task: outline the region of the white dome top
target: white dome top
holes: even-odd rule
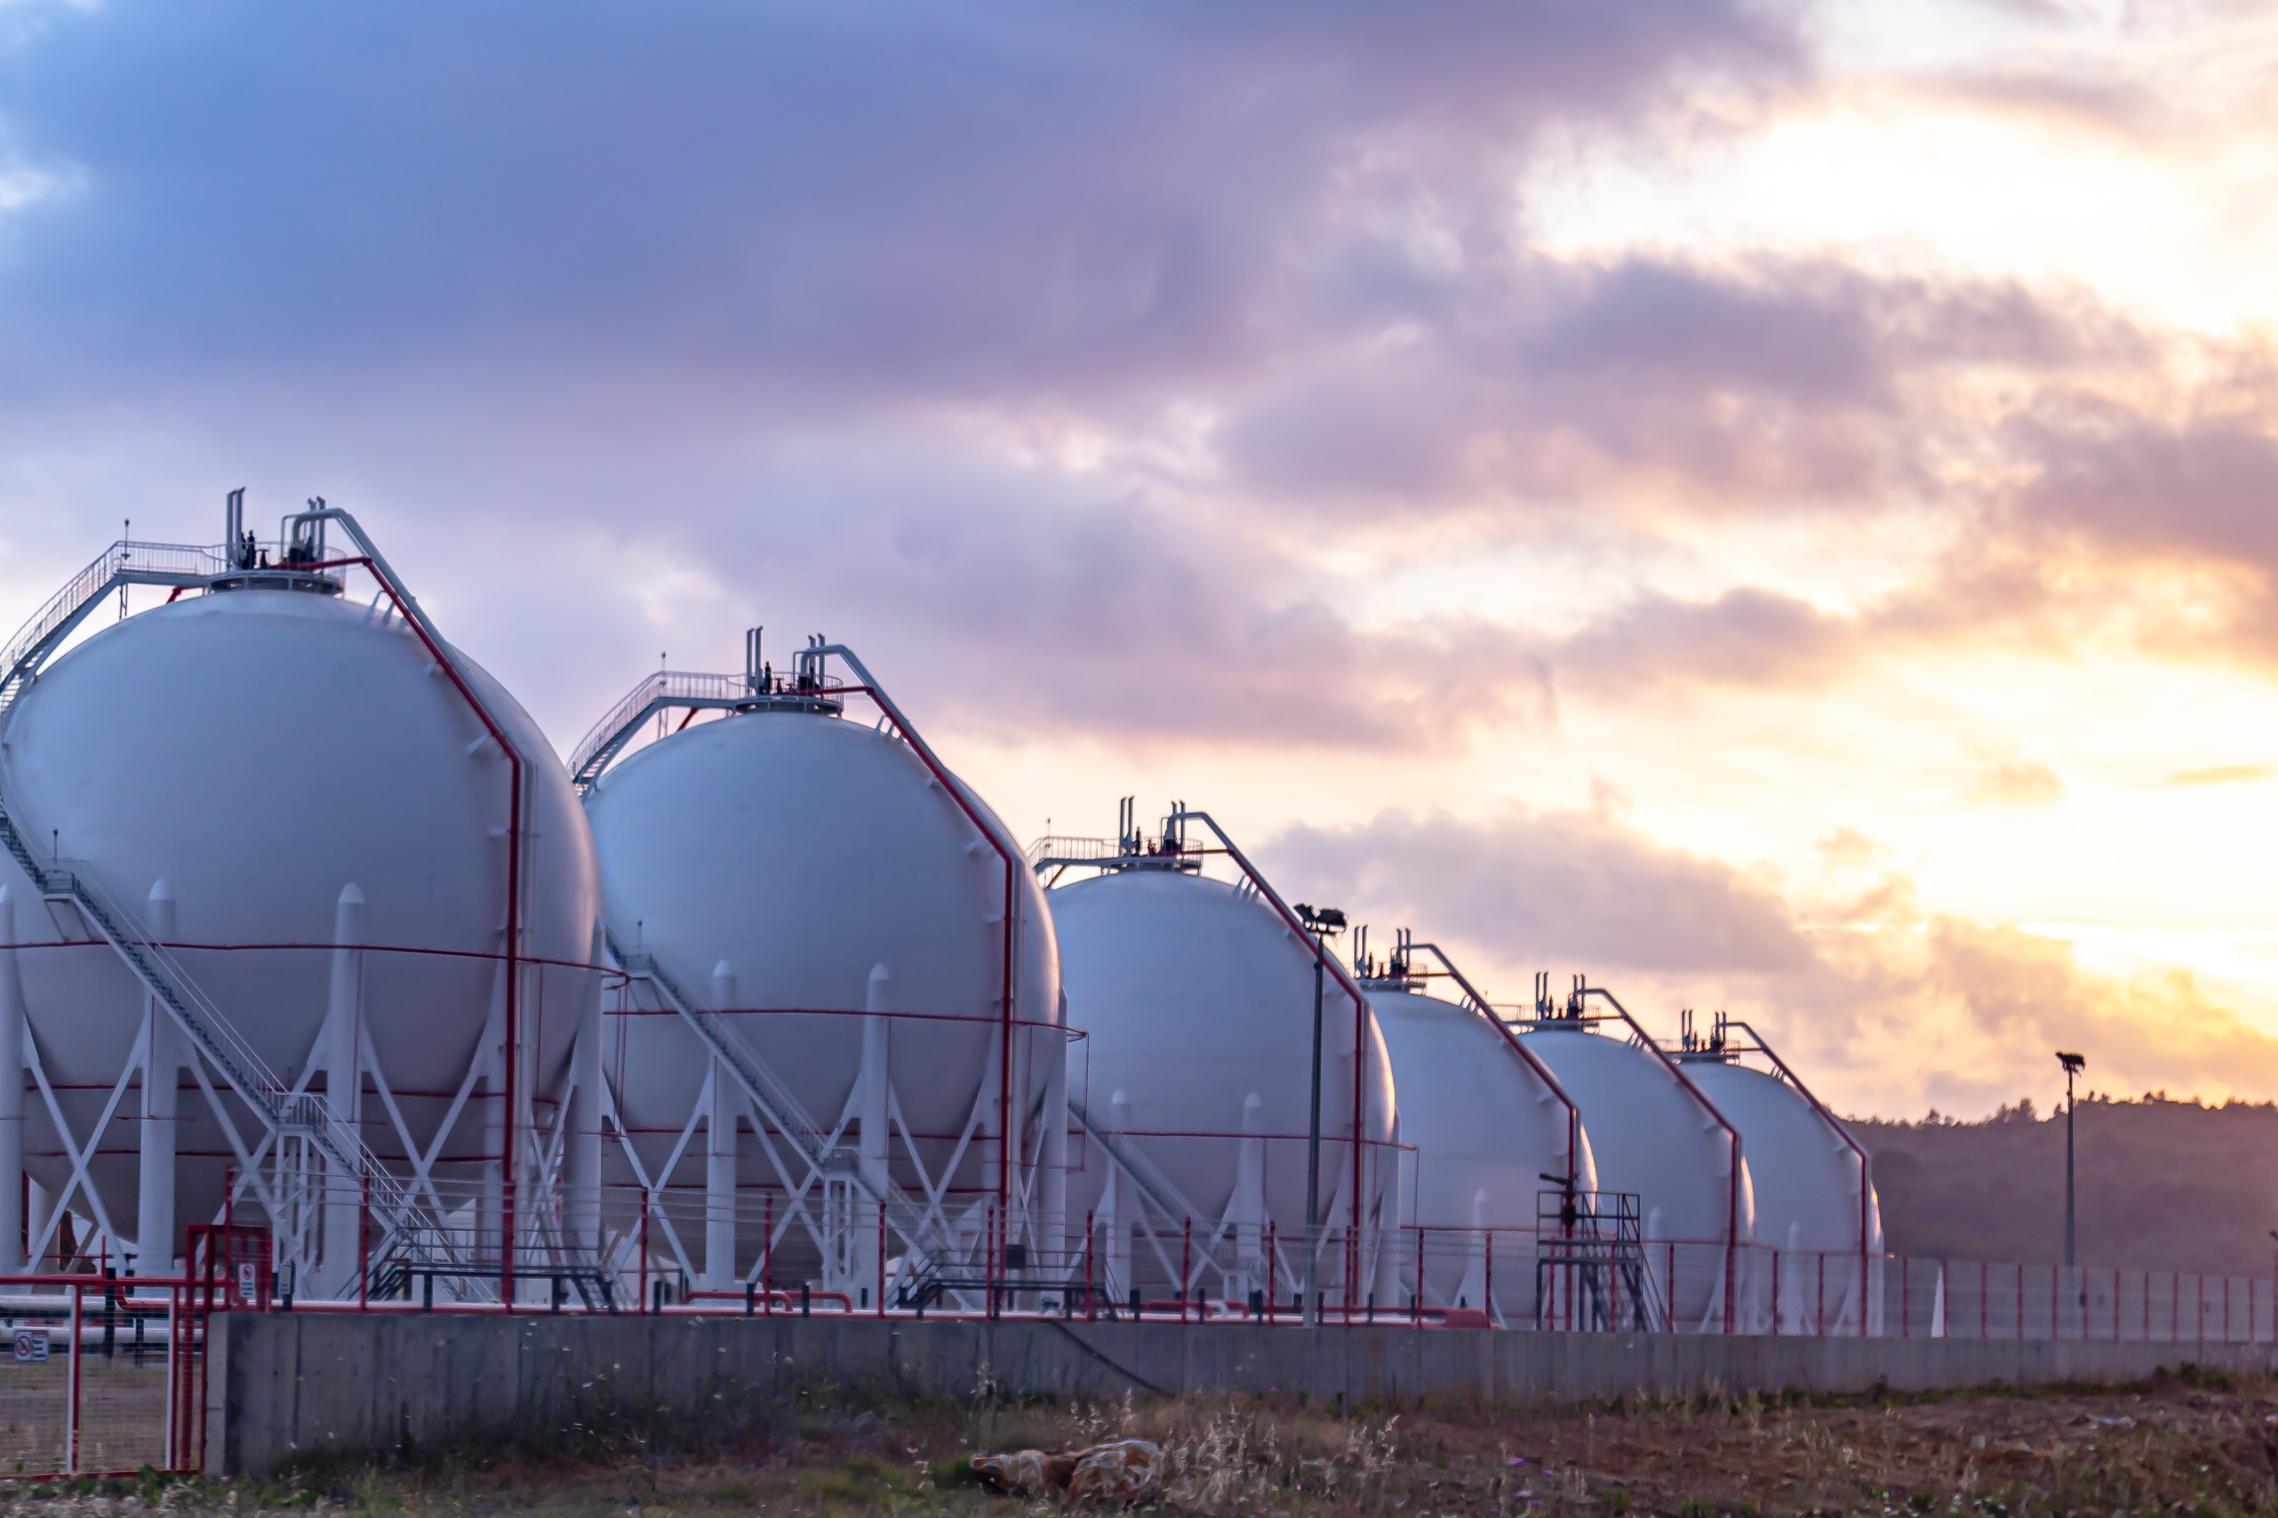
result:
[[[105,628],[62,656],[26,689],[0,729],[0,781],[27,846],[85,862],[99,887],[140,919],[153,884],[165,880],[177,905],[174,938],[187,971],[270,1068],[290,1080],[306,1060],[324,1015],[337,901],[352,883],[365,899],[365,1020],[384,1072],[423,1143],[472,1060],[502,978],[511,772],[473,711],[400,619],[323,594],[245,588],[185,599]],[[541,1082],[565,1066],[579,1002],[597,982],[590,964],[599,908],[598,871],[574,794],[539,729],[492,678],[461,657],[459,668],[525,754],[524,954],[562,964],[528,973],[524,1033],[538,1047]],[[33,1032],[55,1082],[108,1082],[122,1066],[142,1021],[142,993],[112,951],[98,943],[19,956]],[[35,888],[0,854],[22,942],[58,941]],[[132,1160],[103,1172],[113,1214],[131,1218]],[[468,1143],[479,1138],[479,1114],[466,1120]]]
[[[1858,1251],[1861,1242],[1860,1169],[1857,1157],[1792,1085],[1758,1069],[1717,1059],[1685,1059],[1683,1069],[1741,1134],[1744,1157],[1755,1187],[1756,1236],[1767,1245],[1810,1251]],[[1881,1249],[1879,1210],[1870,1185],[1865,1201],[1869,1252]]]
[[[1000,1013],[1006,864],[902,740],[845,718],[798,711],[763,711],[702,723],[635,752],[599,779],[585,802],[600,858],[610,931],[623,948],[646,950],[698,1005],[714,1006],[713,971],[724,960],[734,973],[736,1007],[840,1014],[865,1009],[873,967],[888,968],[888,1011],[918,1015],[891,1021],[895,1087],[911,1127],[931,1135],[960,1119],[973,1100]],[[819,1121],[829,1124],[856,1077],[862,1019],[842,1016],[788,1017],[757,1011],[738,1024]],[[685,1120],[706,1060],[693,1040],[624,1058],[618,1097],[635,1127]],[[1030,871],[1013,869],[1018,939],[1014,1013],[1027,1025],[1059,1022],[1059,962],[1052,925]],[[1040,1059],[1060,1057],[1059,1036],[1023,1039],[1015,1084],[1044,1080]],[[992,833],[1020,858],[1001,822],[976,802]]]
[[[1070,1022],[1086,1036],[1072,1056],[1071,1099],[1085,1101],[1095,1123],[1106,1123],[1115,1093],[1126,1096],[1126,1131],[1146,1138],[1150,1154],[1193,1203],[1215,1216],[1231,1195],[1247,1097],[1259,1097],[1258,1121],[1267,1139],[1268,1210],[1282,1220],[1302,1218],[1315,972],[1313,950],[1252,893],[1208,877],[1171,870],[1135,869],[1107,874],[1054,890],[1048,896],[1060,938]],[[1351,1133],[1354,1008],[1333,976],[1323,997],[1322,1206],[1349,1177],[1351,1154],[1338,1140]],[[1375,1144],[1391,1140],[1395,1124],[1395,1086],[1382,1035],[1371,1013],[1364,1024],[1364,1137]]]
[[[1542,1177],[1567,1174],[1568,1109],[1482,1014],[1412,991],[1381,988],[1370,993],[1402,1101],[1400,1123],[1402,1140],[1416,1148],[1416,1192],[1405,1209],[1416,1223],[1429,1228],[1470,1228],[1475,1194],[1487,1194],[1487,1227],[1532,1229],[1537,1223],[1539,1194],[1559,1185]],[[1589,1137],[1578,1125],[1577,1189],[1591,1192],[1598,1184]]]

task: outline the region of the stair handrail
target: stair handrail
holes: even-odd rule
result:
[[[255,1105],[263,1108],[276,1126],[306,1129],[341,1168],[370,1181],[374,1191],[392,1207],[406,1206],[408,1195],[348,1124],[334,1112],[331,1102],[293,1089],[270,1068],[209,995],[202,990],[175,953],[146,930],[137,917],[104,888],[86,861],[58,859],[42,885],[44,891],[67,890],[102,930],[146,958],[165,995],[188,1005],[174,1008],[177,1022],[207,1049],[234,1089]]]
[[[222,551],[206,546],[120,540],[107,547],[61,587],[27,619],[0,653],[0,708],[12,704],[38,663],[116,583],[146,577],[157,583],[189,584],[225,573],[229,564]]]

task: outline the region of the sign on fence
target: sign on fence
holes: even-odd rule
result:
[[[13,1331],[13,1359],[18,1364],[43,1363],[49,1359],[49,1331],[43,1327],[19,1327]]]

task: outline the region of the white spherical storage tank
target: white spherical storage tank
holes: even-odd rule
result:
[[[1056,1235],[1064,1060],[1058,953],[1041,892],[1000,820],[952,776],[945,787],[908,731],[847,719],[838,697],[801,696],[757,668],[747,676],[665,677],[651,701],[669,707],[675,680],[728,694],[694,709],[723,712],[639,749],[595,779],[585,803],[601,861],[610,942],[635,972],[623,1002],[609,1011],[606,1065],[626,1143],[619,1183],[652,1198],[652,1250],[713,1292],[766,1275],[768,1285],[815,1282],[864,1306],[906,1292],[921,1265],[982,1271],[992,1256],[1064,1252]]]
[[[1079,1103],[1088,1138],[1070,1186],[1069,1208],[1094,1215],[1098,1287],[1119,1301],[1135,1289],[1148,1299],[1195,1294],[1240,1298],[1268,1290],[1284,1305],[1304,1282],[1311,1044],[1316,992],[1315,950],[1255,889],[1181,868],[1119,867],[1047,894],[1059,932],[1070,1019],[1085,1040],[1072,1050],[1071,1103]],[[1392,1307],[1399,1209],[1393,1069],[1373,1012],[1355,1004],[1335,973],[1322,975],[1321,1156],[1315,1185],[1325,1237],[1319,1282],[1325,1303],[1358,1307],[1379,1290]]]
[[[1536,1232],[1548,1193],[1558,1193],[1567,1177],[1580,1193],[1598,1189],[1597,1170],[1586,1128],[1562,1092],[1536,1072],[1508,1034],[1482,1013],[1396,982],[1364,980],[1388,1053],[1396,1089],[1401,1093],[1400,1139],[1415,1150],[1413,1178],[1403,1187],[1405,1221],[1421,1231],[1414,1254],[1400,1268],[1411,1289],[1421,1256],[1423,1300],[1429,1306],[1485,1308],[1501,1322],[1522,1327],[1535,1322]]]
[[[1600,1191],[1637,1195],[1648,1265],[1663,1297],[1672,1327],[1687,1330],[1723,1328],[1729,1311],[1736,1326],[1744,1304],[1743,1286],[1734,1278],[1754,1228],[1752,1188],[1744,1146],[1736,1182],[1730,1133],[1659,1055],[1624,1036],[1619,1022],[1600,1033],[1589,1020],[1554,1018],[1530,1024],[1521,1036],[1576,1102],[1588,1129]]]
[[[1748,1273],[1757,1330],[1774,1311],[1781,1331],[1857,1332],[1862,1280],[1873,1306],[1872,1262],[1883,1250],[1879,1209],[1866,1159],[1800,1089],[1772,1073],[1742,1064],[1719,1049],[1678,1055],[1684,1071],[1740,1133],[1754,1189],[1757,1260]],[[1776,1250],[1782,1257],[1776,1283],[1767,1256]]]
[[[360,1176],[329,1173],[344,1154],[407,1186],[416,1176],[470,1232],[465,1250],[497,1261],[508,1085],[521,1111],[516,1148],[556,1123],[580,1024],[597,1031],[599,876],[575,796],[538,729],[488,674],[453,654],[464,693],[387,601],[348,603],[322,575],[258,577],[140,613],[91,635],[26,684],[0,724],[0,796],[24,856],[0,855],[0,925],[16,948],[0,958],[0,1016],[20,1010],[26,1067],[24,1166],[54,1202],[151,1271],[182,1249],[182,1227],[216,1219],[227,1172],[240,1188],[235,1215],[278,1230],[297,1206],[355,1218]],[[210,1043],[330,1111],[338,1148],[318,1154],[322,1196],[296,1195],[280,1161],[288,1149],[204,1053]],[[298,1284],[305,1295],[352,1287],[358,1239],[332,1232]],[[519,891],[518,1051],[505,1048],[510,878]],[[168,1013],[98,920],[132,940],[202,1034]],[[477,701],[525,757],[516,859],[511,763],[488,733]]]

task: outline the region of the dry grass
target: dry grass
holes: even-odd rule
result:
[[[136,1492],[17,1494],[3,1500],[21,1508],[271,1511],[617,1514],[1011,1515],[1059,1510],[986,1494],[963,1479],[960,1456],[975,1448],[1070,1445],[1127,1434],[1157,1439],[1169,1450],[1169,1487],[1154,1512],[1187,1515],[1673,1515],[1825,1513],[1899,1515],[2215,1514],[2278,1513],[2278,1383],[2186,1376],[2126,1389],[1819,1401],[1711,1398],[1514,1412],[1447,1406],[1390,1414],[1216,1397],[1070,1407],[1006,1403],[984,1393],[953,1403],[886,1404],[827,1389],[754,1414],[695,1447],[660,1439],[635,1420],[391,1467],[332,1465],[262,1489],[211,1483]]]

